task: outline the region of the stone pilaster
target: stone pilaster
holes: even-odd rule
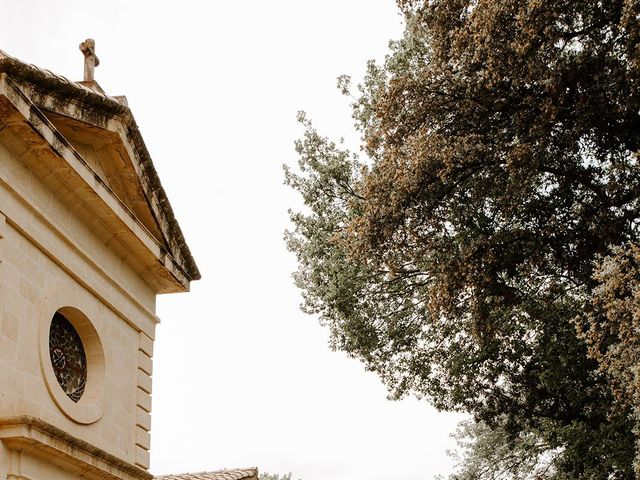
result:
[[[139,335],[138,356],[138,374],[137,397],[136,395],[137,405],[136,446],[136,465],[145,468],[149,468],[150,461],[150,457],[149,453],[150,449],[151,411],[151,400],[153,341],[146,333],[140,331]]]

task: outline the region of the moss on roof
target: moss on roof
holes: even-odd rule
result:
[[[169,229],[170,243],[175,243],[185,263],[186,273],[190,280],[197,280],[201,278],[199,270],[191,253],[160,180],[134,117],[130,109],[115,98],[99,92],[85,85],[81,82],[75,82],[47,70],[22,62],[0,50],[0,72],[33,85],[44,91],[69,100],[74,100],[104,115],[111,117],[117,117],[126,127],[129,139],[132,143],[139,157],[148,182],[159,201],[162,214],[165,218]]]

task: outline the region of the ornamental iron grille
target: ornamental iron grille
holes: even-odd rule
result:
[[[84,393],[87,377],[87,361],[83,345],[79,335],[70,322],[61,313],[55,313],[50,328],[49,343],[50,357],[56,378],[63,390],[70,399],[77,403]]]

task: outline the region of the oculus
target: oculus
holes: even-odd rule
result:
[[[87,358],[84,347],[79,334],[69,320],[58,311],[52,318],[49,334],[49,352],[52,366],[57,380],[63,390],[70,399],[77,403],[81,398],[85,390],[87,379]]]

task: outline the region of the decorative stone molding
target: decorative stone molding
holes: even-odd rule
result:
[[[152,480],[153,476],[147,471],[126,462],[82,440],[75,437],[52,425],[39,419],[28,416],[0,418],[0,441],[11,451],[26,452],[32,455],[46,458],[48,462],[58,465],[73,465],[77,471],[84,472],[82,476],[88,478],[97,478],[115,480]],[[20,472],[9,472],[9,478],[22,478]]]
[[[106,374],[106,368],[105,355],[96,325],[89,319],[99,317],[94,305],[75,288],[65,288],[52,291],[48,296],[40,315],[38,344],[39,348],[41,370],[48,390],[54,402],[65,415],[76,423],[83,424],[95,423],[103,416],[105,409],[104,387]],[[53,315],[57,312],[63,314],[70,322],[78,333],[83,344],[87,359],[87,382],[84,393],[77,403],[70,399],[62,389],[56,378],[51,361],[49,349],[49,331]]]
[[[139,332],[138,355],[138,380],[136,401],[137,405],[136,446],[135,456],[137,465],[144,468],[148,468],[150,463],[149,453],[151,437],[150,433],[151,427],[151,385],[153,345],[153,340],[143,332]]]

